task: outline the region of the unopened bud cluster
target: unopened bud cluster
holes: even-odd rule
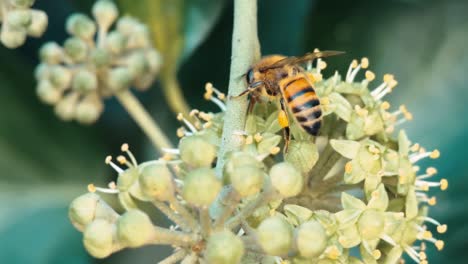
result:
[[[66,23],[66,30],[71,36],[61,45],[55,42],[46,43],[40,50],[41,63],[36,67],[36,78],[38,82],[36,89],[38,97],[45,103],[55,106],[55,113],[63,120],[75,120],[81,123],[87,124],[95,122],[101,114],[104,107],[102,98],[108,97],[120,91],[134,87],[141,90],[147,89],[151,84],[159,71],[162,61],[158,52],[152,48],[149,32],[146,26],[134,19],[129,17],[118,18],[119,13],[114,3],[109,0],[98,0],[92,8],[93,19],[84,14],[74,14],[69,17]],[[115,22],[115,27],[111,29]]]
[[[427,215],[429,206],[436,205],[436,199],[426,192],[431,188],[447,189],[447,180],[430,181],[438,171],[432,167],[423,170],[416,164],[423,158],[439,158],[438,150],[428,151],[417,144],[412,144],[403,130],[396,129],[413,117],[403,105],[392,111],[389,103],[381,100],[398,84],[392,75],[385,75],[383,83],[370,90],[375,75],[367,70],[364,80],[355,81],[360,70],[368,67],[369,61],[365,58],[359,62],[354,60],[344,78],[337,73],[329,78],[323,78],[321,72],[325,65],[322,60],[318,60],[317,67],[306,69],[317,81],[314,86],[320,99],[324,119],[320,135],[312,138],[296,124],[291,124],[292,139],[286,153],[278,119],[278,109],[272,105],[258,104],[248,116],[244,131],[234,131],[233,135],[242,143],[240,148],[222,157],[217,156],[224,122],[225,96],[211,84],[207,84],[205,98],[220,106],[221,113],[208,113],[193,109],[189,118],[179,114],[178,119],[183,125],[176,133],[181,138],[177,149],[164,149],[165,155],[159,159],[139,164],[125,143],[121,149],[127,156],[118,156],[115,164],[110,156],[105,161],[118,172],[117,182],[110,182],[108,189],[89,185],[90,192],[76,199],[70,207],[70,219],[77,229],[84,232],[84,244],[91,255],[101,258],[126,247],[135,247],[151,244],[172,245],[175,251],[163,263],[309,263],[399,263],[405,254],[418,263],[427,263],[425,248],[431,244],[441,251],[444,245],[431,230],[444,233],[447,227]],[[150,202],[175,224],[167,229],[154,225],[145,213],[138,209],[138,201]],[[119,215],[102,200],[97,193],[114,193],[127,212]],[[223,170],[215,170],[216,159],[225,159]]]
[[[48,18],[45,12],[31,8],[35,1],[36,0],[0,0],[0,40],[7,48],[16,48],[24,44],[27,36],[38,37],[42,36],[47,27],[48,22]]]

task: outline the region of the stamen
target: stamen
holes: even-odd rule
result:
[[[352,171],[352,164],[351,162],[347,162],[345,166],[345,173],[350,174]]]
[[[178,155],[180,154],[180,150],[175,148],[161,148],[162,151],[168,154]]]
[[[415,163],[420,160],[424,158],[429,157],[432,159],[438,159],[436,158],[440,157],[440,153],[437,149],[432,151],[433,152],[427,152],[422,148],[421,148],[419,153],[415,153],[410,155],[410,161],[411,163]]]
[[[278,154],[280,152],[280,148],[277,146],[276,146],[272,148],[271,147],[270,152],[273,156],[274,155]]]
[[[187,136],[187,132],[185,128],[183,127],[179,127],[181,128],[178,128],[176,133],[179,138],[181,138],[185,136]]]
[[[250,135],[246,137],[245,142],[246,145],[249,145],[253,143],[253,137]]]
[[[211,101],[217,105],[223,112],[226,111],[226,105],[219,99],[215,97],[211,97],[210,100]]]
[[[412,259],[417,263],[420,263],[419,255],[416,251],[416,250],[407,245],[405,245],[404,248],[405,251],[408,255]]]
[[[381,236],[382,239],[388,243],[393,246],[396,246],[396,243],[389,235],[385,234]]]
[[[122,165],[126,165],[128,168],[132,168],[133,166],[124,156],[120,155],[117,157],[117,161]]]
[[[262,142],[263,136],[259,133],[258,133],[254,135],[254,138],[257,143],[259,143],[261,140]]]
[[[346,82],[353,82],[352,81],[352,80],[350,81],[351,73],[352,75],[352,70],[357,67],[358,63],[357,60],[353,60],[350,65],[347,72],[346,77]]]
[[[367,69],[369,66],[369,61],[367,57],[363,57],[361,60],[361,65],[362,69]]]
[[[180,113],[177,115],[177,119],[182,122],[189,128],[191,132],[196,133],[197,131],[197,130],[192,123],[191,123],[186,119],[184,117],[182,113]]]
[[[91,192],[98,192],[111,194],[115,194],[119,193],[119,190],[117,189],[111,189],[99,187],[97,187],[93,184],[89,184],[88,187],[88,191]]]
[[[365,73],[365,79],[369,82],[373,81],[375,79],[375,75],[372,71],[368,70]]]
[[[105,162],[106,164],[111,166],[118,174],[122,173],[124,170],[122,169],[114,163],[112,161],[112,155],[111,157],[110,155],[106,157]]]
[[[129,149],[129,145],[126,143],[124,143],[121,147],[121,151],[126,153],[129,157],[132,163],[135,167],[138,166],[137,160],[136,159],[132,153]]]
[[[383,102],[382,102],[380,106],[382,110],[388,110],[391,106],[389,102],[385,101]]]

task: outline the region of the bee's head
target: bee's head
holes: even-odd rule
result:
[[[253,83],[254,79],[254,72],[252,68],[250,68],[247,72],[245,76],[246,78],[247,84],[249,84],[249,85]]]

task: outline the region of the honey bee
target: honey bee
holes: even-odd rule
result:
[[[290,134],[288,112],[288,108],[297,122],[309,135],[317,136],[321,126],[322,120],[322,113],[319,99],[313,87],[314,81],[313,75],[307,72],[299,65],[310,62],[317,58],[332,56],[341,54],[344,52],[336,51],[318,51],[316,52],[308,53],[301,57],[288,57],[280,55],[272,55],[264,57],[250,68],[245,75],[246,80],[248,85],[247,89],[235,97],[238,97],[249,94],[250,98],[248,112],[251,112],[256,102],[265,101],[273,101],[279,99],[279,103],[281,108],[278,115],[278,121],[283,130],[285,141],[285,145],[284,150],[287,151],[290,138]]]

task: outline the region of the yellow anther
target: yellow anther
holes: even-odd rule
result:
[[[323,105],[329,105],[330,103],[330,101],[328,97],[324,97],[320,99],[320,103]]]
[[[363,57],[361,60],[361,66],[364,70],[365,69],[369,67],[369,61],[367,57]]]
[[[426,183],[422,185],[421,188],[422,191],[429,191],[429,185]]]
[[[436,205],[437,201],[437,198],[434,196],[432,197],[429,199],[428,199],[427,203],[431,206],[432,206]]]
[[[435,243],[436,248],[440,251],[444,248],[444,241],[440,240],[437,240]]]
[[[260,133],[256,133],[254,136],[255,141],[258,143],[263,139],[263,137]]]
[[[284,128],[289,126],[289,123],[286,112],[284,110],[280,110],[282,111],[279,111],[278,116],[278,121],[281,127]]]
[[[422,252],[419,252],[419,256],[420,260],[426,260],[427,258],[427,256],[425,252],[424,251],[420,251]]]
[[[385,101],[380,105],[381,107],[381,109],[386,110],[388,110],[391,106],[389,102]]]
[[[195,109],[194,109],[190,111],[189,115],[193,117],[194,116],[198,114],[199,112],[199,110]]]
[[[430,175],[431,176],[437,173],[437,169],[433,167],[428,167],[426,170],[426,174]]]
[[[212,93],[213,91],[213,84],[211,82],[207,82],[205,85],[205,89],[207,93],[208,92]]]
[[[208,122],[204,124],[203,123],[203,128],[206,128],[204,129],[209,128],[211,127],[213,123],[212,122]]]
[[[368,82],[369,80],[369,82],[374,80],[376,76],[375,75],[372,71],[368,70],[365,73],[365,77]]]
[[[391,90],[392,89],[398,85],[398,81],[394,80],[391,80],[388,84],[388,86]]]
[[[218,93],[218,97],[219,99],[224,101],[226,98],[225,94],[224,93],[220,93],[219,95]]]
[[[377,260],[380,259],[381,255],[381,251],[377,249],[372,252],[373,257]]]
[[[279,153],[281,149],[277,146],[274,147],[270,149],[270,153],[273,155],[275,155]]]
[[[169,205],[169,206],[172,211],[177,212],[176,208],[175,207],[171,202]]]
[[[127,143],[123,143],[125,144],[122,144],[121,149],[122,152],[125,152],[129,150],[129,145]]]
[[[320,60],[318,63],[318,65],[317,65],[320,70],[322,70],[326,68],[327,67],[327,63],[324,61]]]
[[[445,233],[447,230],[447,226],[448,225],[445,224],[437,226],[437,232],[441,234]]]
[[[200,118],[205,121],[210,121],[212,119],[212,115],[208,114],[204,112],[200,112],[199,114],[199,118]]]
[[[426,260],[422,260],[421,259],[420,264],[428,264],[428,261]]]
[[[388,84],[393,80],[394,80],[394,75],[390,74],[385,74],[383,77],[383,81]]]
[[[338,259],[341,254],[337,247],[336,246],[332,246],[327,249],[327,254],[329,258],[334,260]]]
[[[87,190],[92,193],[96,192],[96,188],[94,184],[91,183],[87,185]]]
[[[108,187],[111,189],[115,189],[113,190],[117,189],[116,183],[113,181],[111,181],[108,185]]]
[[[345,171],[348,175],[349,174],[352,172],[352,164],[351,162],[347,162],[345,166]]]
[[[108,164],[112,161],[112,155],[111,157],[110,155],[105,158],[105,163]]]
[[[181,138],[185,136],[185,133],[186,131],[184,127],[179,127],[181,128],[178,128],[176,133],[179,138]]]
[[[245,144],[249,145],[253,143],[253,138],[250,134],[249,137],[248,135],[245,141]]]
[[[374,154],[378,154],[380,153],[380,149],[378,148],[374,145],[370,145],[368,149],[369,151],[370,152]]]
[[[410,150],[413,152],[415,152],[419,150],[420,146],[418,143],[416,143],[410,147]]]
[[[317,48],[316,48],[312,51],[315,53],[321,51]]]
[[[368,110],[364,108],[362,108],[358,105],[355,105],[355,108],[354,108],[356,112],[359,116],[364,117],[368,115]]]
[[[433,236],[431,232],[426,230],[426,231],[423,232],[423,238],[425,239],[429,239],[433,237]]]
[[[182,121],[184,118],[182,113],[179,113],[177,116],[177,120]]]
[[[444,191],[448,188],[448,180],[446,179],[441,179],[440,184],[440,188],[443,192]]]
[[[431,160],[432,159],[436,159],[440,157],[440,153],[439,150],[436,149],[432,151],[430,155]]]
[[[122,163],[122,165],[127,163],[127,161],[125,157],[121,155],[120,154],[117,158],[117,160],[121,165]]]
[[[357,60],[353,60],[351,64],[351,68],[353,68],[353,69],[357,67],[358,65],[358,61]]]
[[[167,153],[166,153],[160,158],[163,160],[168,161],[172,160],[172,158],[171,154]]]

